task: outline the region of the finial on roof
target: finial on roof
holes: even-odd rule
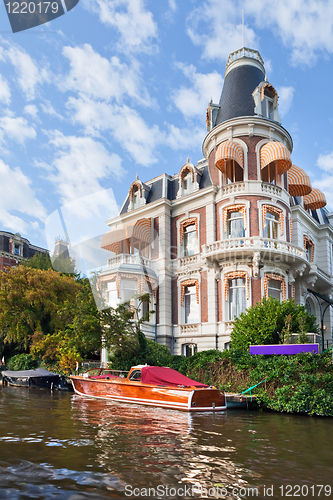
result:
[[[264,79],[266,83],[267,81],[267,75],[265,73],[265,79]]]
[[[139,180],[139,176],[137,172],[136,176],[136,180]]]
[[[191,162],[190,161],[189,155],[187,158],[187,163]]]
[[[210,104],[214,103],[213,102],[213,98],[211,96]]]

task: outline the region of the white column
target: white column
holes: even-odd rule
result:
[[[216,207],[214,199],[212,202],[206,205],[206,244],[210,244],[216,241]]]
[[[171,296],[172,292],[171,287],[171,278],[172,274],[170,254],[171,246],[171,232],[170,211],[168,207],[165,207],[165,212],[159,215],[159,251],[158,268],[159,290],[159,320],[158,335],[162,343],[169,343],[172,335],[172,308]],[[167,337],[169,337],[169,342],[167,341]]]

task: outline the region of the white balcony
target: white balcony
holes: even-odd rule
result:
[[[123,264],[128,265],[139,266],[143,266],[148,268],[152,268],[152,261],[149,259],[144,257],[137,254],[120,254],[113,257],[107,259],[107,264],[108,268],[117,268]]]
[[[296,246],[284,241],[258,237],[245,237],[243,238],[237,238],[221,240],[207,245],[203,245],[201,257],[204,259],[222,261],[233,259],[250,257],[256,252],[260,252],[261,261],[265,261],[270,260],[284,262],[288,264],[306,264],[309,266],[304,249]]]
[[[260,196],[267,195],[278,199],[279,198],[287,203],[289,202],[289,193],[279,186],[264,182],[260,181],[246,181],[244,182],[238,182],[226,185],[227,186],[222,187],[222,193],[223,197],[242,194],[248,194]]]

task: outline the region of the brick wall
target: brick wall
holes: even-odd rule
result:
[[[253,307],[257,302],[260,302],[262,298],[261,293],[261,278],[253,278],[253,276],[251,280],[252,288],[252,303]]]

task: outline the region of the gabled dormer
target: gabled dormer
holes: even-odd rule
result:
[[[282,123],[278,111],[278,95],[276,90],[270,83],[266,81],[262,81],[255,89],[252,94],[255,104],[254,113],[256,115],[264,117],[279,123]]]
[[[202,174],[191,162],[190,164],[189,159],[187,161],[180,170],[179,175],[179,187],[177,197],[185,196],[191,193],[199,190],[200,178]]]
[[[137,178],[131,185],[129,191],[129,202],[128,211],[134,210],[143,206],[146,204],[150,189],[150,186],[143,183]]]

